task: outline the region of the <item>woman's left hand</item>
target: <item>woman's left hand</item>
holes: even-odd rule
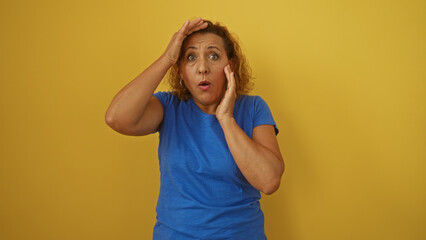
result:
[[[227,88],[223,97],[221,101],[216,110],[216,117],[218,120],[220,122],[234,118],[233,117],[233,110],[235,101],[237,96],[236,91],[234,75],[234,72],[232,72],[229,63],[224,69],[228,84],[227,83]]]

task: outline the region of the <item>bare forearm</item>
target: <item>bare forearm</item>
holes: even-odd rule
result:
[[[136,124],[137,121],[141,118],[150,99],[155,90],[167,72],[171,65],[166,59],[160,57],[138,76],[119,91],[112,101],[106,113],[106,118],[108,122],[113,122],[128,125]]]
[[[221,121],[220,123],[224,132],[227,143],[234,159],[240,170],[252,186],[261,191],[267,194],[271,194],[278,189],[284,168],[282,159],[269,149],[249,138],[245,133],[238,125],[233,118]]]

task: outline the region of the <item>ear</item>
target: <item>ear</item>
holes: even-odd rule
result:
[[[175,64],[178,64],[177,71],[178,69],[178,74],[181,79],[183,79],[183,75],[181,69],[182,71],[181,66],[181,65],[179,62]]]

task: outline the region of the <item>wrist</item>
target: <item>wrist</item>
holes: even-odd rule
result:
[[[235,119],[231,116],[229,117],[223,117],[219,119],[218,117],[218,120],[220,124],[223,129],[227,128],[231,126],[235,123]]]
[[[160,62],[166,66],[168,68],[172,67],[174,64],[173,60],[169,58],[163,54],[163,56],[162,54],[158,60]]]

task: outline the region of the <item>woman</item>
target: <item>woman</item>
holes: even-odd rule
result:
[[[180,30],[174,34],[165,52],[151,65],[116,95],[106,113],[106,122],[114,130],[123,134],[137,136],[160,132],[159,155],[161,178],[160,194],[157,205],[157,219],[153,235],[153,239],[266,239],[264,231],[264,217],[259,204],[260,192],[271,194],[278,189],[285,168],[276,138],[278,131],[269,108],[260,97],[244,95],[249,91],[249,79],[248,68],[237,41],[231,36],[226,27],[198,18],[191,22],[187,20]],[[153,93],[170,68],[170,81],[173,91]]]

